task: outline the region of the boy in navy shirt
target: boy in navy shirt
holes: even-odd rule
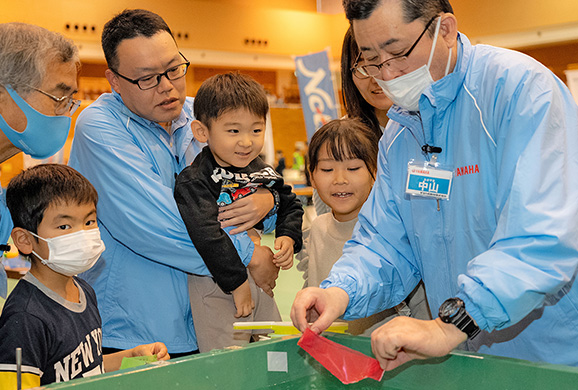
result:
[[[170,359],[164,343],[154,343],[103,356],[101,322],[95,294],[89,284],[74,275],[89,269],[98,259],[105,248],[97,225],[96,208],[98,198],[96,191],[87,179],[68,166],[56,164],[45,164],[30,168],[12,179],[6,191],[7,202],[14,224],[12,239],[21,254],[30,257],[31,269],[16,286],[6,301],[0,320],[0,389],[16,388],[16,348],[22,348],[22,389],[89,376],[119,369],[123,357],[128,357],[157,354],[157,358],[163,360]]]

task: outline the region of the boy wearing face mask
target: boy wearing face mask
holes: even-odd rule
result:
[[[97,224],[96,207],[98,199],[96,191],[87,179],[68,166],[56,164],[45,164],[30,168],[12,179],[7,190],[7,203],[15,226],[12,232],[12,239],[20,253],[29,257],[31,264],[30,270],[17,285],[9,297],[0,318],[0,388],[17,388],[15,348],[22,348],[22,389],[89,376],[119,369],[123,357],[157,354],[157,358],[163,360],[169,359],[166,347],[161,343],[142,345],[129,350],[103,356],[101,321],[94,291],[87,283],[74,275],[85,271],[94,265],[105,248]]]

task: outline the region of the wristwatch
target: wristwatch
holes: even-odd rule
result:
[[[449,323],[454,325],[461,331],[467,334],[468,338],[472,339],[480,333],[480,329],[472,317],[467,312],[465,309],[465,303],[459,298],[450,298],[441,305],[439,309],[439,318],[445,323]]]

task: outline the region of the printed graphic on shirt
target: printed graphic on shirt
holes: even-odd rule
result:
[[[100,365],[91,369],[88,369],[93,365],[94,361],[102,355],[102,330],[99,328],[91,331],[79,345],[69,354],[54,364],[54,369],[56,378],[55,382],[64,382],[81,376],[85,377],[103,373]]]
[[[222,180],[228,179],[241,185],[247,185],[250,183],[262,184],[268,187],[272,186],[276,180],[278,180],[282,177],[271,167],[266,167],[258,171],[250,173],[236,173],[228,171],[222,167],[218,167],[213,170],[211,177],[214,182],[217,183]]]
[[[469,165],[461,167],[456,168],[455,172],[455,176],[458,177],[459,176],[472,174],[479,173],[479,169],[478,164],[472,164],[474,165]]]
[[[271,187],[281,177],[272,167],[266,167],[257,172],[247,173],[234,173],[220,167],[218,167],[213,170],[211,177],[215,183],[222,182],[220,194],[217,203],[220,206],[224,206],[253,193],[261,186]]]
[[[81,294],[80,302],[76,304],[49,296],[42,289],[42,285],[28,274],[16,286],[6,302],[0,320],[0,389],[16,388],[16,365],[15,352],[16,348],[22,348],[23,388],[35,387],[103,373],[102,338],[101,320],[96,303],[96,297],[91,287],[82,279],[74,278]]]

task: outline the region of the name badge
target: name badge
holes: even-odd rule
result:
[[[408,171],[406,189],[406,193],[412,196],[431,198],[437,199],[448,200],[449,198],[453,176],[453,171],[449,170],[441,169],[435,166],[436,164],[434,160],[433,164],[429,162],[419,164],[412,162],[408,163]]]

